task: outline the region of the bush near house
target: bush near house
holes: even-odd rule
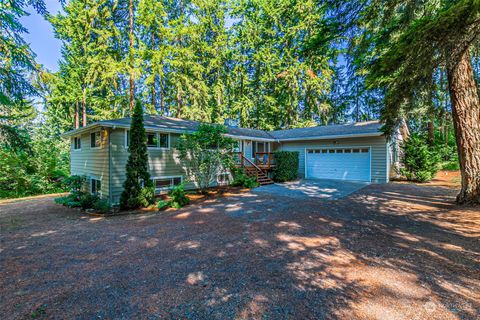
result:
[[[232,151],[236,143],[235,140],[225,136],[227,132],[225,127],[218,125],[201,124],[196,132],[189,134],[185,134],[181,136],[177,147],[179,152],[179,158],[184,164],[189,180],[196,182],[199,189],[202,193],[206,192],[207,188],[216,182],[218,173],[226,171],[226,169],[232,167],[233,163],[233,158]]]
[[[438,163],[439,161],[437,153],[429,146],[424,138],[419,135],[414,133],[406,140],[402,147],[403,151],[403,160],[404,168],[400,169],[401,174],[405,176],[407,180],[419,182],[425,182],[432,179],[438,170]]]
[[[154,202],[154,188],[148,169],[147,139],[143,121],[143,108],[138,100],[133,111],[133,112],[130,131],[130,144],[128,149],[129,155],[126,166],[126,179],[123,185],[124,189],[120,198],[120,205],[121,209],[136,209],[140,207],[146,207]]]
[[[190,200],[186,195],[184,184],[182,183],[181,185],[175,186],[169,191],[169,195],[170,199],[168,200],[160,200],[157,204],[157,209],[162,210],[170,207],[178,209],[186,205],[190,202]]]
[[[250,189],[259,186],[258,182],[256,181],[255,177],[251,177],[247,176],[243,168],[239,168],[233,167],[231,170],[233,176],[233,180],[231,184],[233,186],[237,186]]]
[[[70,190],[70,194],[64,197],[61,197],[54,199],[54,202],[71,208],[80,208],[84,210],[89,209],[94,209],[98,212],[108,212],[111,208],[107,200],[101,198],[96,195],[93,195],[88,192],[81,191],[86,181],[86,176],[81,176],[73,175],[64,179],[65,189]]]
[[[291,181],[297,179],[298,175],[299,161],[299,152],[293,151],[278,151],[274,153],[275,161],[276,166],[273,172],[273,180],[276,182],[282,182]]]

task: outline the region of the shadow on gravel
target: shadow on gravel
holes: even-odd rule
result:
[[[38,203],[20,215],[11,208],[0,215],[4,219],[20,218],[23,222],[14,228],[0,234],[3,275],[0,279],[0,313],[16,318],[25,318],[40,307],[46,318],[250,319],[355,319],[360,318],[397,319],[474,319],[479,317],[479,210],[458,208],[451,203],[453,193],[450,189],[395,184],[386,186],[369,186],[343,199],[328,201],[310,200],[300,201],[294,197],[248,193],[220,199],[214,199],[174,212],[125,216],[93,221],[79,218],[77,213],[46,202]]]

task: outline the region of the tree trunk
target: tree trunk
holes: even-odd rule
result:
[[[458,154],[460,163],[462,188],[457,197],[457,203],[480,203],[480,103],[474,76],[470,55],[468,49],[464,51],[458,60],[448,64],[448,81],[449,89],[452,105],[452,113],[457,145]]]
[[[78,100],[76,100],[75,105],[75,129],[77,129],[80,127],[79,123],[80,125],[79,114],[79,105]]]
[[[84,86],[82,94],[82,126],[86,126],[87,124],[87,118],[86,101],[86,89]]]
[[[135,103],[135,85],[134,72],[133,59],[134,39],[133,30],[134,24],[133,19],[133,0],[129,0],[129,56],[129,66],[130,70],[129,75],[129,95],[130,100],[129,102],[130,112],[132,114]]]
[[[163,84],[163,80],[161,76],[159,77],[160,93],[160,114],[163,115],[165,114],[164,95]]]
[[[156,70],[155,69],[154,71],[152,67],[153,79],[151,90],[151,101],[152,107],[156,114],[157,112],[158,114],[156,99],[156,73],[155,75]],[[152,30],[151,37],[151,49],[154,50],[156,49],[155,42],[155,34]]]

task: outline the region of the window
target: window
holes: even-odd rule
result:
[[[221,173],[217,175],[217,183],[220,185],[225,185],[229,184],[230,177],[229,179],[229,173]]]
[[[158,137],[157,133],[147,133],[147,147],[158,147]]]
[[[368,153],[369,151],[369,149],[367,148],[361,149],[361,152],[364,153]]]
[[[100,131],[95,132],[91,133],[90,137],[91,139],[91,148],[96,148],[100,147],[101,143],[101,135]]]
[[[169,134],[161,133],[147,133],[147,147],[152,148],[169,148]]]
[[[182,183],[182,178],[179,176],[175,176],[171,177],[165,177],[153,178],[155,189],[156,191],[165,190],[166,190],[174,186],[178,185]]]
[[[350,149],[346,149],[345,148],[344,153],[351,153],[352,150]]]
[[[338,149],[337,148],[336,153],[342,153],[345,151],[342,149]]]
[[[131,131],[127,130],[125,132],[125,146],[127,149],[130,143],[130,132]]]
[[[169,134],[161,133],[159,133],[159,136],[160,148],[169,148]]]
[[[73,142],[73,146],[74,150],[78,150],[81,149],[81,138],[79,137],[75,137]]]
[[[360,151],[360,149],[353,149],[353,153],[359,153]]]
[[[168,149],[170,146],[170,137],[168,133],[148,132],[147,133],[147,147],[150,148],[157,148]],[[125,133],[125,147],[129,148],[130,142],[130,130],[126,130]]]
[[[101,193],[101,180],[93,178],[91,178],[91,189],[90,187],[91,194],[96,195],[100,195]]]
[[[327,152],[331,153],[335,153],[335,149],[329,149],[329,151]]]

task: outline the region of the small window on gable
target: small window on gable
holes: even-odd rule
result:
[[[81,138],[79,137],[75,137],[73,140],[73,147],[76,151],[77,150],[81,149]]]
[[[91,184],[90,188],[91,194],[96,195],[100,195],[101,193],[101,180],[92,178],[91,179],[90,185]]]
[[[96,131],[98,132],[92,132],[90,136],[91,138],[91,148],[97,148],[101,146],[101,135],[100,131]]]

